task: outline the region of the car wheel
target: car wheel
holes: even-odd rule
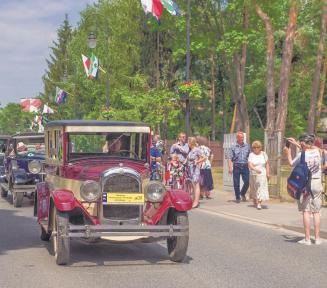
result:
[[[13,192],[13,206],[16,208],[23,206],[22,205],[23,200],[24,196],[24,194],[22,193]]]
[[[167,238],[167,246],[170,259],[171,260],[175,262],[181,262],[185,258],[188,246],[189,235],[187,231],[187,235],[181,236],[175,236]],[[168,224],[187,226],[189,225],[187,212],[180,212],[174,211],[172,215],[168,218]]]
[[[8,194],[8,191],[6,190],[0,185],[0,193],[2,198],[6,198]]]
[[[44,228],[41,226],[41,233],[40,237],[42,241],[49,241],[49,240],[51,236],[51,232],[46,232]]]
[[[68,214],[59,212],[54,208],[53,226],[52,231],[52,238],[51,236],[52,241],[53,253],[55,257],[57,265],[65,265],[69,263],[70,257],[70,239],[68,235],[68,218],[69,220]]]
[[[195,193],[194,185],[193,184],[191,180],[190,179],[186,179],[185,182],[185,190],[190,196],[192,200],[192,202],[194,201]]]

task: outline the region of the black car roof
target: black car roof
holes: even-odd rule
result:
[[[44,133],[30,132],[20,132],[15,134],[11,137],[14,138],[29,137],[44,137]]]
[[[142,122],[138,122],[120,121],[114,121],[94,120],[55,120],[47,123],[46,126],[50,126],[48,127],[55,126],[137,126],[148,127],[151,125]]]

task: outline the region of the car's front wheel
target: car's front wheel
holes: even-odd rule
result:
[[[175,236],[167,238],[167,246],[170,259],[175,262],[179,262],[183,261],[186,255],[188,244],[189,239],[188,228],[189,225],[187,212],[179,212],[175,211],[169,216],[168,220],[168,224],[178,225],[183,226],[187,228],[187,234],[183,236]]]
[[[24,193],[21,193],[13,192],[13,205],[15,208],[23,206],[22,205],[23,200],[24,196]]]
[[[8,191],[6,190],[0,185],[0,193],[2,198],[6,198],[8,194]]]
[[[70,240],[68,230],[68,222],[69,218],[67,213],[63,213],[59,211],[54,208],[53,220],[52,237],[51,236],[52,242],[53,251],[57,265],[65,265],[69,263],[70,257]]]

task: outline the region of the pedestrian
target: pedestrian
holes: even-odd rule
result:
[[[194,186],[194,194],[195,194],[193,203],[192,208],[198,208],[200,203],[199,204],[200,196],[200,168],[205,159],[205,157],[199,148],[196,139],[193,137],[189,137],[188,141],[188,145],[190,149],[190,151],[187,157],[187,160],[189,168],[189,175]]]
[[[262,149],[262,143],[259,141],[254,141],[251,146],[252,146],[252,151],[249,156],[248,160],[248,164],[250,171],[250,197],[253,201],[254,206],[260,211],[261,207],[262,201],[265,201],[269,200],[268,181],[270,177],[270,169],[267,155]]]
[[[214,187],[213,185],[212,168],[211,170],[213,158],[214,156],[211,149],[208,146],[208,140],[206,137],[198,136],[197,135],[196,139],[199,145],[199,147],[202,153],[205,157],[205,159],[202,164],[200,170],[200,199],[204,199],[203,198],[205,195],[206,199],[212,199],[212,191]]]
[[[322,180],[322,157],[321,152],[318,147],[314,146],[315,136],[312,134],[305,133],[299,137],[299,143],[293,138],[286,138],[290,143],[298,147],[301,147],[301,150],[305,152],[305,161],[311,173],[311,181],[310,185],[312,193],[305,192],[298,201],[298,209],[302,212],[305,238],[299,241],[300,244],[311,245],[310,232],[310,216],[313,216],[315,240],[315,244],[317,245],[321,244],[320,233],[320,212],[322,204],[322,195],[323,191]],[[291,151],[290,147],[284,147],[284,151],[291,166],[296,166],[300,161],[301,157],[301,153],[298,153],[296,157],[292,159]]]
[[[241,202],[239,200],[246,201],[246,193],[248,189],[249,185],[249,176],[248,159],[250,152],[250,145],[244,142],[244,133],[239,131],[236,136],[237,143],[233,145],[227,152],[226,155],[228,167],[228,171],[230,175],[233,175],[233,183],[235,194],[237,204]],[[240,191],[240,177],[242,177],[243,183],[242,189]]]
[[[160,137],[161,136],[157,134],[153,136],[152,146],[150,150],[150,175],[150,180],[160,180],[160,168],[162,160],[162,154],[158,147],[158,143],[161,141]]]
[[[177,154],[179,161],[179,162],[184,163],[190,150],[188,143],[186,143],[186,135],[184,132],[180,132],[178,136],[178,140],[177,143],[173,144],[170,149],[170,158],[173,154]]]

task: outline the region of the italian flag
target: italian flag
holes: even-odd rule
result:
[[[88,78],[91,79],[96,79],[98,78],[98,74],[99,66],[98,58],[92,53],[91,57],[90,58],[82,54],[82,59],[84,66],[85,71]]]

